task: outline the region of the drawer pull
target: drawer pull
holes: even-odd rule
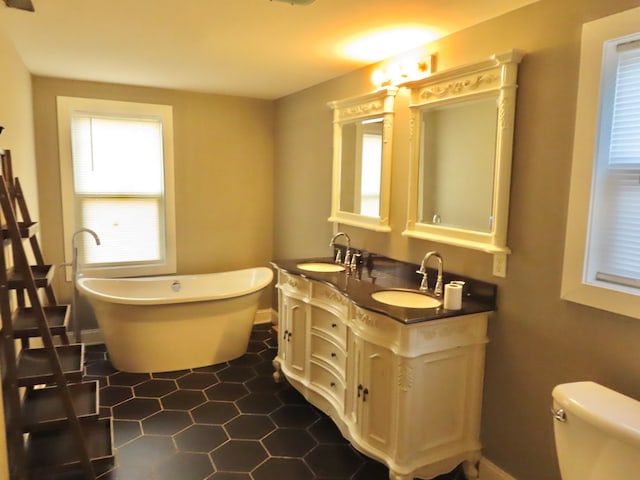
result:
[[[331,326],[332,328],[336,328],[337,326],[337,324],[336,323],[332,323]]]
[[[336,385],[335,382],[331,382],[330,385],[332,388],[335,388]]]
[[[334,352],[331,352],[331,356],[332,358],[336,358],[337,356],[338,355]]]

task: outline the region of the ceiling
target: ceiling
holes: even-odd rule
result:
[[[269,0],[33,0],[35,13],[0,6],[0,25],[14,44],[28,70],[37,75],[226,94],[268,99],[275,99],[319,83],[531,3],[537,0],[319,0],[304,6]],[[423,31],[418,38],[405,40],[395,51],[384,51],[393,44],[388,40],[358,58],[346,52],[346,47],[359,36],[396,28],[410,28]]]

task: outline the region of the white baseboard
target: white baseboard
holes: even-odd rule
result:
[[[104,337],[100,329],[92,329],[88,330],[82,330],[81,337],[82,343],[87,345],[96,344],[100,344],[104,343]],[[77,343],[74,333],[69,331],[68,335],[72,343]]]
[[[501,469],[493,463],[487,459],[483,457],[480,462],[479,471],[479,480],[516,480],[516,479]]]
[[[254,320],[254,324],[271,323],[275,323],[275,311],[270,308],[265,309],[259,309],[256,313]]]

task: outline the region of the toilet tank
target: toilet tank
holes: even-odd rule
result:
[[[626,478],[633,478],[640,473],[640,402],[593,382],[586,381],[557,385],[553,390],[554,430],[556,447],[562,480],[608,480]]]

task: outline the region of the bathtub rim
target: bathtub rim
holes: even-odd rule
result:
[[[235,270],[195,274],[159,275],[144,277],[101,277],[78,275],[75,285],[79,292],[87,296],[89,300],[96,300],[111,303],[139,306],[186,303],[232,300],[236,298],[259,293],[270,285],[274,277],[272,268],[260,266]],[[107,294],[89,286],[92,281],[118,281],[135,283],[145,281],[170,280],[178,281],[188,278],[211,276],[236,273],[240,273],[256,272],[259,276],[255,285],[245,289],[217,295],[213,294],[205,296],[183,297],[129,297]]]

